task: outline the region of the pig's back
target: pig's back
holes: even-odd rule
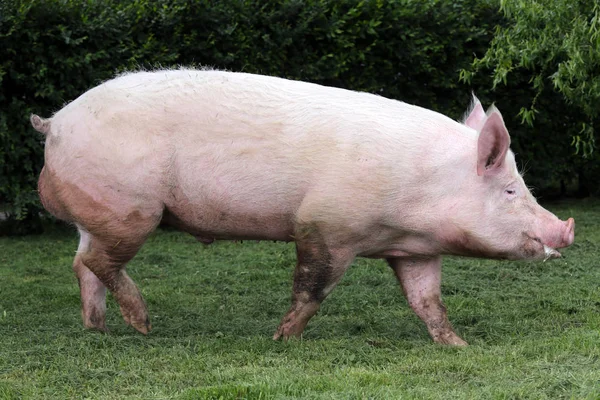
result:
[[[373,146],[363,146],[365,151],[373,148],[383,157],[390,145],[417,146],[438,126],[445,124],[459,125],[444,116],[429,110],[370,94],[265,76],[220,71],[182,70],[128,73],[92,89],[54,115],[52,124],[63,137],[70,136],[73,142],[101,139],[108,146],[114,141],[152,145],[173,146],[176,150],[191,151],[190,145],[217,145],[221,143],[240,145],[250,141],[263,144],[283,142],[288,145],[270,151],[286,147],[303,159],[309,156],[318,159],[321,152],[330,153],[340,146],[345,147],[368,143]]]

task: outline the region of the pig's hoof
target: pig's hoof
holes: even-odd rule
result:
[[[88,314],[82,313],[84,328],[90,330],[94,330],[102,332],[108,332],[105,322],[105,313],[101,312],[92,312]]]
[[[468,346],[468,343],[459,337],[459,336],[452,332],[448,333],[446,333],[433,338],[436,343],[453,346],[462,347]]]
[[[277,330],[273,336],[273,340],[277,340],[282,339],[285,341],[295,338],[302,338],[302,331],[298,331],[293,325],[289,324],[282,324]]]
[[[146,335],[150,332],[151,328],[151,324],[150,324],[149,320],[144,321],[146,322],[140,324],[138,323],[133,323],[131,324],[136,330],[145,335]]]
[[[284,337],[283,329],[282,331],[281,326],[275,333],[273,337],[273,340],[277,340],[282,339],[285,341],[288,339],[285,335]]]
[[[129,324],[138,331],[143,334],[146,335],[150,332],[151,328],[151,324],[148,317],[146,315],[146,318],[142,320],[140,319],[132,319],[131,317]]]
[[[120,309],[123,317],[126,323],[134,328],[141,333],[145,335],[149,333],[151,329],[151,324],[149,318],[145,309],[135,315],[136,313],[130,311],[122,307]]]

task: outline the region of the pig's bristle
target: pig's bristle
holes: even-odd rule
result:
[[[529,169],[528,162],[527,160],[526,160],[523,165],[519,170],[518,168],[518,172],[521,177],[524,177]]]
[[[466,123],[468,117],[480,101],[479,100],[476,96],[474,92],[470,93],[472,94],[471,102],[465,113],[460,121],[463,125]]]

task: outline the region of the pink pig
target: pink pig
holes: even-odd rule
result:
[[[39,179],[39,194],[46,209],[58,218],[76,224],[81,236],[73,267],[80,285],[84,326],[105,331],[105,287],[114,294],[126,322],[144,334],[151,328],[144,299],[124,269],[127,262],[132,259],[150,233],[163,221],[193,235],[204,244],[221,239],[264,239],[296,242],[297,256],[291,304],[273,338],[299,336],[356,256],[385,258],[394,271],[413,310],[423,320],[435,342],[456,345],[467,345],[452,329],[440,296],[441,255],[448,254],[501,259],[543,260],[561,256],[555,249],[569,246],[574,240],[574,219],[562,221],[536,203],[517,170],[513,153],[509,149],[510,139],[499,111],[493,107],[485,113],[476,98],[464,124],[423,108],[369,94],[252,74],[180,69],[125,74],[93,88],[48,119],[32,116],[33,127],[46,135],[45,164]]]

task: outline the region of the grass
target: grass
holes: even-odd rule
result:
[[[309,324],[302,341],[272,342],[271,336],[288,307],[295,253],[292,243],[219,242],[207,247],[182,233],[163,231],[155,233],[127,269],[146,297],[154,329],[146,338],[124,324],[114,301],[110,299],[107,319],[110,335],[85,331],[80,323],[78,286],[70,268],[77,241],[74,231],[59,230],[39,236],[0,238],[0,399],[34,398],[245,399],[360,399],[364,398],[401,399],[596,399],[600,398],[600,201],[591,200],[556,204],[549,207],[561,217],[574,216],[577,222],[576,244],[562,252],[564,258],[546,263],[520,263],[454,258],[444,260],[443,294],[453,325],[470,346],[461,350],[432,344],[425,328],[408,307],[390,270],[383,261],[358,259]]]

